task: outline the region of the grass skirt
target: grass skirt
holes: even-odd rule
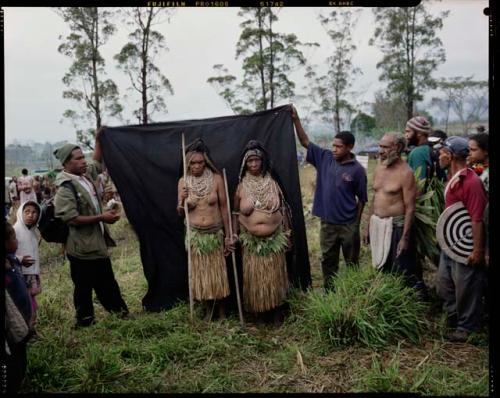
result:
[[[193,300],[211,300],[222,299],[230,294],[226,263],[223,253],[223,237],[222,230],[212,233],[208,233],[192,228],[191,231],[191,278],[190,282],[193,290]],[[214,246],[214,240],[218,240],[218,244]]]
[[[286,297],[288,289],[288,279],[285,254],[285,245],[281,244],[277,245],[269,241],[279,242],[283,241],[283,232],[280,228],[277,232],[270,237],[264,237],[260,238],[253,236],[250,238],[254,241],[257,239],[262,241],[262,245],[270,245],[276,248],[266,255],[260,255],[250,246],[246,242],[245,237],[246,231],[241,234],[242,242],[243,280],[243,298],[245,310],[254,313],[268,311],[280,305]]]

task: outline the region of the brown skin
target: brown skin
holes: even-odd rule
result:
[[[418,132],[417,132],[409,127],[406,127],[404,133],[405,133],[405,137],[408,144],[409,145],[420,146],[418,145],[426,144],[428,141],[428,135],[424,133]]]
[[[78,148],[73,150],[70,156],[63,164],[64,171],[75,175],[82,176],[87,171],[87,164],[85,158],[81,149]],[[69,221],[69,224],[78,226],[79,225],[85,225],[100,222],[111,224],[119,220],[121,215],[116,212],[111,210],[108,210],[99,215],[91,216],[86,216],[80,215]],[[99,162],[102,162],[102,152],[99,140],[101,136],[105,131],[105,127],[102,127],[96,131],[96,136],[95,147],[93,155],[93,159]]]
[[[34,179],[33,184],[33,188],[36,193],[40,192],[40,186],[41,184],[39,176],[35,176]]]
[[[250,199],[240,184],[239,184],[235,193],[234,200],[234,209],[240,213],[232,218],[233,226],[233,230],[239,233],[239,227],[241,223],[252,235],[259,236],[269,236],[273,234],[281,223],[284,223],[285,232],[290,229],[287,217],[284,218],[282,212],[279,210],[271,214],[255,209]],[[246,162],[247,172],[255,176],[261,175],[262,171],[262,159],[255,155],[249,157]],[[287,248],[290,249],[292,244],[289,236]]]
[[[485,263],[485,240],[484,225],[483,221],[473,221],[472,224],[473,246],[473,250],[471,254],[468,258],[468,265],[473,266],[480,265]],[[441,168],[449,168],[451,176],[455,175],[460,170],[467,167],[467,160],[454,156],[451,152],[444,148],[440,149],[439,163]]]
[[[235,241],[234,237],[229,238],[229,225],[227,205],[224,182],[221,176],[214,173],[214,186],[212,192],[202,199],[198,199],[190,195],[183,177],[179,179],[178,186],[178,203],[177,210],[180,216],[184,216],[184,203],[186,203],[188,208],[190,225],[205,227],[216,224],[222,219],[224,229],[224,233],[226,237],[224,241],[224,256],[228,255],[235,250]],[[189,160],[188,171],[194,176],[201,176],[206,166],[203,154],[199,153],[195,153]],[[224,320],[225,316],[225,306],[224,301],[218,300],[208,300],[204,302],[205,312],[204,320],[207,321],[211,320],[212,310],[211,312],[212,303],[217,303],[219,318]]]
[[[476,163],[488,163],[489,160],[489,156],[488,151],[486,151],[480,148],[475,140],[469,140],[469,157],[467,158],[467,162],[470,166]]]
[[[5,249],[6,253],[8,253],[12,254],[16,252],[18,248],[18,241],[16,237],[15,231],[13,228],[10,235],[5,241]],[[30,256],[23,256],[21,260],[20,260],[23,266],[28,267],[32,265],[36,261]],[[6,269],[10,269],[10,265],[6,260]]]
[[[22,216],[24,224],[29,228],[34,226],[38,220],[39,216],[39,212],[38,208],[33,205],[25,205],[22,212]],[[31,256],[27,255],[22,257],[21,262],[23,266],[28,267],[34,264],[35,260]]]
[[[332,145],[332,152],[335,160],[341,163],[346,161],[351,158],[352,145],[345,145],[341,139],[334,138]],[[292,120],[294,124],[296,133],[300,143],[303,147],[307,149],[309,145],[310,141],[307,134],[303,128],[300,121],[296,108],[293,106],[291,106],[291,114]],[[359,224],[364,207],[366,203],[358,202],[357,217],[357,223]]]
[[[307,149],[310,141],[309,140],[308,136],[304,130],[301,124],[296,108],[293,106],[291,106],[291,114],[292,120],[294,124],[297,136],[302,146]]]
[[[369,211],[369,217],[373,214],[383,218],[405,215],[403,234],[397,248],[397,257],[402,251],[407,250],[409,241],[409,234],[414,220],[416,197],[417,192],[415,178],[411,169],[406,162],[402,161],[398,155],[391,165],[383,164],[389,159],[396,156],[398,150],[396,142],[393,136],[389,135],[384,135],[379,143],[379,152],[381,163],[375,169],[373,179],[373,185],[374,193]],[[364,235],[363,240],[365,244],[369,244],[369,228],[367,225]]]
[[[5,250],[7,254],[12,254],[16,252],[18,248],[18,242],[16,237],[15,230],[12,229],[10,235],[5,241]],[[10,267],[11,266],[7,267],[10,268]]]
[[[227,212],[227,203],[224,184],[222,177],[214,172],[214,184],[213,191],[203,199],[198,199],[189,195],[188,189],[185,185],[184,178],[179,179],[178,186],[178,205],[177,210],[180,215],[184,217],[184,201],[186,201],[188,207],[190,224],[201,227],[205,227],[217,224],[221,219],[224,227],[225,241],[224,255],[227,256],[230,252],[234,251],[234,239],[229,238],[229,223]],[[188,167],[191,174],[195,176],[201,176],[206,166],[203,154],[199,153],[195,153],[191,158]]]

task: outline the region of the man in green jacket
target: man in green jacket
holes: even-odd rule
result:
[[[101,128],[96,133],[95,149],[93,155],[93,162],[87,163],[80,147],[75,144],[66,144],[53,152],[63,166],[63,170],[57,177],[55,183],[57,187],[55,198],[55,216],[61,218],[69,227],[69,234],[66,244],[66,251],[70,264],[71,276],[74,286],[74,304],[76,312],[76,327],[82,327],[89,326],[94,323],[94,311],[92,299],[92,290],[94,290],[99,301],[107,311],[117,313],[125,319],[128,315],[128,308],[121,295],[119,287],[115,279],[107,247],[116,246],[110,235],[106,224],[115,223],[121,216],[110,210],[104,210],[96,188],[94,184],[98,174],[102,171],[102,154],[99,138],[105,129]],[[74,186],[76,193],[72,190],[68,183]]]

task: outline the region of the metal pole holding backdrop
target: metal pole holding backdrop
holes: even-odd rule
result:
[[[188,208],[187,197],[184,201],[184,208],[186,223],[187,244],[188,260],[188,282],[189,290],[190,312],[190,317],[191,321],[193,320],[194,304],[193,300],[192,287],[191,276],[192,278],[191,245],[191,238]],[[185,140],[184,133],[182,133],[182,145],[183,165],[184,185],[187,190],[187,179],[186,181],[187,173],[187,169],[185,147]]]
[[[233,270],[235,282],[236,292],[239,315],[241,327],[244,327],[244,321],[241,302],[239,288],[238,277],[236,265],[236,258],[233,250],[232,255]],[[233,234],[232,223],[230,205],[226,173],[224,167],[223,171],[223,175],[226,195],[228,216],[229,233],[232,240]]]

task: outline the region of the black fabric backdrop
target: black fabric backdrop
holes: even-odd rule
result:
[[[293,250],[287,254],[287,263],[290,279],[294,286],[305,289],[311,282],[308,252],[303,214],[293,125],[288,105],[250,115],[219,117],[215,118],[118,127],[108,127],[101,139],[104,161],[121,197],[126,214],[138,237],[140,244],[140,252],[144,273],[148,283],[148,290],[142,301],[144,310],[158,311],[170,308],[180,300],[188,300],[187,257],[184,245],[184,228],[183,219],[177,215],[177,185],[182,165],[181,134],[185,134],[186,146],[200,136],[209,148],[211,156],[219,170],[226,169],[231,203],[237,185],[240,159],[244,147],[250,139],[259,140],[269,153],[273,168],[279,179],[292,212],[293,236]],[[231,259],[229,255],[227,262],[233,298],[235,297]],[[241,286],[241,260],[238,252],[237,267]]]

